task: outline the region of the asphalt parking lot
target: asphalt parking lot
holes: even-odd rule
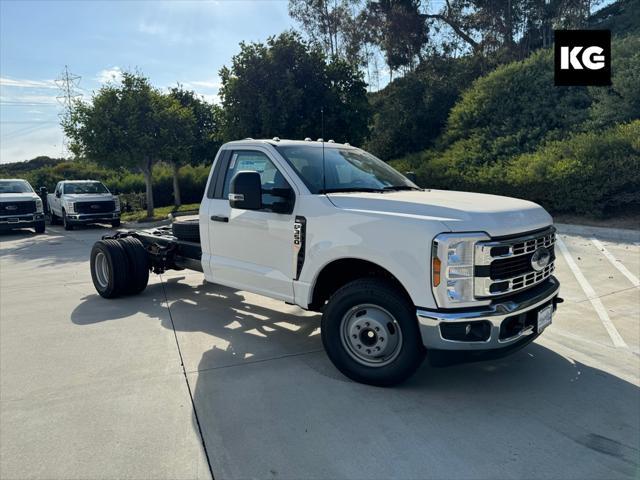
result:
[[[352,383],[335,370],[321,349],[318,316],[260,296],[203,283],[201,274],[184,271],[152,276],[149,286],[140,296],[108,301],[95,294],[87,264],[92,243],[107,231],[103,227],[66,232],[59,227],[49,227],[45,236],[23,232],[0,236],[0,478],[84,479],[93,478],[157,478],[176,479],[221,478],[349,478],[353,479],[424,478],[557,478],[576,479],[637,478],[640,473],[640,238],[624,242],[562,233],[556,268],[565,301],[545,334],[524,350],[500,360],[442,368],[423,367],[408,383],[389,390]]]

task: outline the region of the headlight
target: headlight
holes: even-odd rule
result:
[[[41,199],[40,198],[36,198],[35,200],[36,204],[36,212],[39,213],[43,213],[43,203]]]
[[[437,304],[441,308],[451,308],[478,305],[474,300],[474,250],[476,242],[488,240],[488,236],[483,233],[439,234],[434,240],[432,246],[432,287]]]
[[[75,213],[75,204],[72,202],[68,202],[66,205],[68,214],[69,213]]]
[[[115,196],[114,195],[114,200],[115,210],[118,211],[120,210],[120,202],[119,197]]]

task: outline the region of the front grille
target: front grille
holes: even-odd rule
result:
[[[476,244],[474,263],[474,295],[480,298],[501,295],[525,289],[541,282],[551,276],[555,268],[555,254],[554,250],[555,240],[555,228],[551,227],[543,231],[525,236],[502,240],[483,242]],[[536,271],[533,265],[534,255],[544,256],[548,252],[548,261],[546,265],[538,263]]]
[[[28,201],[22,201],[4,202],[0,203],[0,215],[5,216],[22,215],[36,212],[36,203],[33,199]]]
[[[108,201],[79,202],[76,202],[74,206],[76,212],[80,214],[91,214],[113,212],[115,209],[115,202],[112,200]]]
[[[534,254],[533,252],[522,255],[494,260],[489,267],[489,277],[494,280],[511,278],[515,276],[526,274],[532,271],[531,261]],[[551,245],[548,249],[551,256],[551,262],[555,261],[554,245]]]

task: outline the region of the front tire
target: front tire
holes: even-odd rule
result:
[[[62,214],[62,221],[64,228],[64,229],[68,231],[73,230],[73,226],[69,221],[66,213],[63,209]]]
[[[121,220],[119,219],[115,220],[114,219],[111,223],[112,228],[116,228],[120,226],[121,224]]]
[[[38,222],[37,222],[34,227],[35,233],[38,234],[43,234],[45,231],[46,226],[45,225],[45,221],[43,220]]]
[[[379,386],[391,386],[402,382],[411,376],[423,361],[424,351],[413,305],[406,297],[389,283],[378,279],[361,279],[349,283],[337,291],[330,299],[323,313],[321,327],[321,334],[324,347],[331,361],[346,376],[358,382]]]

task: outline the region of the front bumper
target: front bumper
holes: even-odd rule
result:
[[[35,226],[38,222],[43,222],[45,218],[43,213],[34,213],[32,214],[26,214],[14,216],[6,216],[0,217],[0,231],[6,231],[15,229],[26,228],[31,228]]]
[[[120,219],[120,211],[114,211],[116,212],[111,212],[91,214],[85,214],[67,213],[67,221],[70,223],[84,223],[107,222],[111,222]]]
[[[490,305],[476,309],[465,309],[457,311],[432,311],[424,309],[417,309],[417,316],[423,343],[426,349],[468,351],[481,351],[502,349],[509,350],[516,346],[527,343],[538,335],[536,320],[537,312],[549,305],[553,305],[554,311],[559,300],[558,296],[560,284],[552,275],[548,280],[533,288],[510,297],[502,301],[498,299]]]

